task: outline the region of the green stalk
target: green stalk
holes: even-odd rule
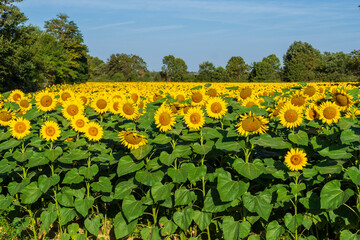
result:
[[[295,240],[298,240],[298,231],[297,216],[297,206],[298,202],[297,193],[295,195],[295,202],[294,206],[295,214]],[[299,175],[296,175],[295,181],[296,187],[298,184]]]
[[[30,208],[28,210],[29,214],[32,227],[32,229],[34,236],[35,239],[38,240],[37,234],[35,226],[36,224],[35,225],[35,220],[33,216],[33,214]]]
[[[152,208],[152,213],[154,224],[155,227],[157,223],[157,207],[153,205]]]
[[[60,236],[61,236],[63,232],[62,233],[62,228],[60,222],[61,222],[60,219],[60,209],[57,199],[57,194],[55,190],[52,192],[54,192],[54,196],[56,208],[57,213],[58,217],[58,221],[60,230]]]

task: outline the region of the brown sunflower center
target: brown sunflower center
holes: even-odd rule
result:
[[[30,104],[29,103],[26,99],[24,99],[20,101],[19,105],[24,108],[28,108]]]
[[[123,106],[123,111],[126,115],[130,115],[134,114],[135,111],[133,105],[129,103],[125,103]]]
[[[44,107],[50,107],[53,101],[52,97],[48,95],[44,95],[40,100],[40,104]]]
[[[208,88],[207,95],[208,95],[212,97],[216,97],[217,96],[217,92],[216,89],[212,88],[210,88],[209,90]]]
[[[0,120],[4,122],[7,122],[11,120],[12,119],[12,115],[8,112],[4,111],[1,111],[0,114]]]
[[[135,102],[137,101],[139,97],[138,96],[136,93],[132,93],[131,95],[131,99]]]
[[[15,101],[19,101],[17,100],[21,99],[21,95],[18,93],[15,93],[13,96],[13,100]]]
[[[142,137],[137,135],[137,134],[132,133],[128,133],[125,137],[125,141],[126,141],[131,144],[133,145],[137,145],[138,144],[142,141]]]
[[[187,113],[190,108],[189,106],[185,106],[184,108],[183,106],[183,110],[184,114],[188,114]]]
[[[200,103],[203,99],[203,95],[199,92],[194,92],[191,97],[192,101],[196,103]]]
[[[79,120],[75,120],[77,121],[75,122],[77,127],[81,128],[85,126],[85,121],[82,119],[77,119]]]
[[[94,127],[89,127],[88,131],[89,135],[93,136],[97,136],[99,132],[98,128]]]
[[[50,126],[48,126],[47,128],[46,126],[45,132],[47,136],[53,136],[54,135],[56,131],[54,127]]]
[[[181,94],[178,94],[176,97],[177,100],[180,101],[185,101],[185,97]]]
[[[161,125],[165,126],[169,125],[171,121],[171,117],[169,113],[165,112],[164,112],[162,113],[161,113],[159,117],[159,121]]]
[[[341,94],[337,94],[335,100],[336,100],[336,104],[340,106],[347,106],[347,105],[349,102],[347,96]]]
[[[312,119],[317,119],[319,116],[318,112],[314,109],[310,109],[308,113],[309,117]]]
[[[190,116],[190,122],[193,124],[199,124],[201,120],[201,115],[199,113],[195,112],[196,113],[192,113]]]
[[[96,106],[100,109],[105,109],[107,106],[107,101],[103,99],[98,99],[96,103]]]
[[[116,111],[120,110],[119,109],[119,102],[114,102],[113,105],[113,109]]]
[[[67,92],[65,92],[61,94],[61,98],[64,102],[65,101],[72,96],[71,95],[71,94]]]
[[[72,104],[68,106],[66,110],[67,112],[70,116],[74,116],[78,114],[79,113],[79,109],[77,105],[73,104]]]
[[[80,99],[82,100],[83,104],[86,104],[88,100],[87,99],[85,96],[81,96]]]
[[[305,104],[305,98],[301,96],[293,96],[291,99],[291,103],[295,106],[301,106]]]
[[[247,87],[247,88],[242,89],[240,92],[240,96],[242,99],[246,99],[247,97],[251,96],[252,91],[251,89]]]
[[[138,107],[142,109],[143,107],[144,109],[144,102],[142,100],[138,106]]]
[[[261,121],[256,118],[252,116],[247,118],[242,121],[242,127],[245,131],[249,132],[253,132],[257,130],[261,127]]]
[[[296,122],[298,118],[298,114],[297,111],[293,110],[294,109],[290,109],[286,111],[284,115],[284,120],[285,118],[286,122],[291,122],[289,123]]]
[[[25,123],[21,122],[17,122],[19,123],[16,123],[14,127],[14,131],[17,133],[23,133],[25,132],[27,128]]]
[[[293,155],[292,157],[291,155],[290,162],[294,165],[299,165],[302,161],[302,157],[299,155]]]
[[[246,105],[246,107],[252,107],[250,106],[256,105],[256,103],[252,101],[249,101]]]
[[[326,119],[334,119],[332,118],[336,117],[337,112],[335,108],[330,106],[331,107],[327,107],[323,110],[323,114]]]
[[[216,114],[221,112],[222,111],[222,107],[220,103],[219,102],[216,102],[212,103],[211,107],[211,111],[214,113],[216,113]]]
[[[153,101],[156,101],[162,98],[162,96],[157,94],[156,93],[153,97]]]
[[[309,95],[307,96],[312,97],[316,92],[316,91],[315,87],[311,86],[307,86],[304,91],[304,94]]]

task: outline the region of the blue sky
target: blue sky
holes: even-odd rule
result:
[[[96,0],[25,0],[17,5],[20,9],[29,19],[27,23],[43,28],[45,21],[55,18],[57,14],[62,13],[67,14],[78,26],[91,55],[96,56],[105,61],[114,53],[134,54],[142,57],[147,64],[149,70],[160,71],[163,57],[170,54],[183,59],[186,63],[189,71],[197,71],[200,64],[205,61],[210,61],[216,66],[226,66],[228,60],[233,56],[242,56],[248,65],[274,53],[281,60],[289,46],[295,41],[307,42],[321,51],[337,52],[341,51],[348,53],[355,49],[360,49],[360,9],[358,0],[303,0],[299,1],[271,0],[237,0]]]

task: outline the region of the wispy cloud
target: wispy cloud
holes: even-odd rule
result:
[[[126,22],[122,22],[110,24],[107,24],[93,27],[88,29],[89,30],[96,30],[101,29],[110,28],[118,26],[122,26],[137,23],[134,21],[128,21]]]
[[[155,26],[143,28],[132,29],[128,31],[130,32],[137,33],[146,33],[160,31],[164,31],[168,30],[179,29],[185,27],[182,25],[165,25],[163,26]]]

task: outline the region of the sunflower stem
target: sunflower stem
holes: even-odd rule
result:
[[[295,201],[294,205],[295,215],[295,240],[298,240],[298,231],[297,216],[297,206],[298,200],[297,195],[299,194],[295,193]],[[300,174],[296,174],[295,181],[295,183],[296,187],[297,187]]]
[[[35,226],[35,220],[32,212],[30,206],[28,210],[31,223],[32,229],[34,235],[34,239],[37,240],[38,240],[38,238]]]

